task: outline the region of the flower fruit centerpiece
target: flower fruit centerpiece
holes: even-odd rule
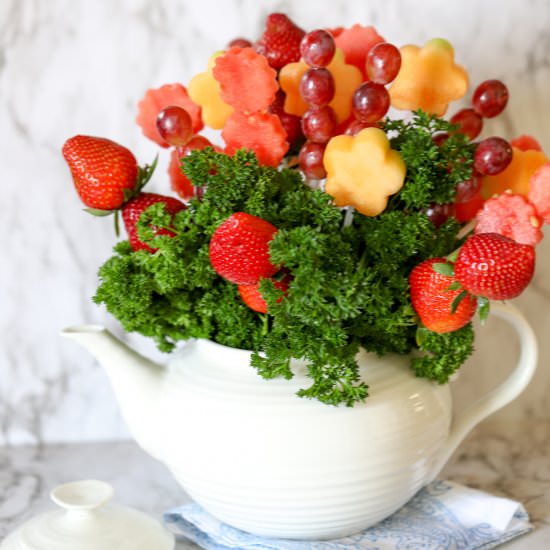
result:
[[[76,135],[62,146],[77,192],[91,214],[121,216],[128,236],[99,270],[100,283],[94,298],[120,321],[125,330],[152,337],[162,351],[171,352],[180,341],[186,341],[167,370],[128,350],[98,327],[73,327],[65,332],[88,347],[106,366],[127,423],[141,446],[165,462],[193,499],[224,522],[254,533],[296,538],[329,538],[356,532],[393,513],[437,473],[461,439],[475,423],[515,397],[526,385],[536,364],[536,348],[530,328],[517,315],[508,314],[523,343],[517,372],[501,387],[454,420],[447,381],[473,351],[472,320],[477,311],[485,319],[491,300],[507,300],[520,294],[531,281],[543,222],[550,222],[550,164],[534,138],[522,135],[510,142],[495,136],[475,142],[485,120],[502,113],[508,99],[507,86],[495,79],[477,84],[470,105],[443,119],[450,103],[466,95],[469,85],[466,70],[455,61],[452,46],[443,38],[397,48],[367,26],[305,32],[282,14],[271,14],[258,41],[234,40],[185,86],[176,83],[149,90],[139,103],[137,121],[146,136],[168,151],[171,196],[143,191],[156,163],[141,169],[131,151],[109,139]],[[176,436],[185,420],[185,439]]]
[[[497,136],[474,142],[486,119],[499,115],[509,100],[506,85],[490,79],[476,86],[470,107],[456,111],[448,121],[443,118],[451,102],[465,96],[469,85],[466,70],[455,62],[452,46],[445,39],[432,39],[423,46],[397,47],[385,41],[372,26],[304,32],[281,13],[268,16],[265,32],[254,44],[238,38],[211,58],[206,69],[185,86],[171,83],[148,91],[139,105],[137,121],[146,136],[170,151],[169,179],[177,198],[142,191],[153,169],[140,169],[131,151],[105,138],[74,136],[62,147],[79,195],[92,214],[121,214],[129,238],[115,246],[115,255],[100,268],[100,284],[94,299],[120,320],[124,328],[154,338],[161,350],[170,351],[180,339],[205,338],[235,348],[254,350],[252,364],[264,378],[291,377],[290,359],[307,360],[311,385],[298,393],[327,403],[352,405],[368,396],[367,384],[359,378],[355,357],[360,347],[378,354],[419,352],[410,363],[416,375],[445,383],[472,351],[473,334],[471,320],[478,309],[485,317],[490,300],[505,300],[519,295],[532,278],[542,222],[550,222],[550,164],[535,139],[522,135],[510,143]],[[200,133],[205,125],[222,133],[216,145]],[[391,105],[406,119],[385,118]]]

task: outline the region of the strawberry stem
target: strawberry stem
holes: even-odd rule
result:
[[[477,221],[474,219],[469,222],[463,227],[461,229],[457,235],[457,239],[460,240],[467,236],[474,231]]]
[[[490,312],[490,302],[488,298],[482,297],[478,297],[478,301],[477,308],[481,324],[484,325],[487,319]]]
[[[119,210],[116,210],[114,213],[114,222],[115,234],[117,238],[120,236],[120,232],[119,215]]]

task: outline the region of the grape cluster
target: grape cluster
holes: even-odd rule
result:
[[[512,147],[505,139],[498,137],[490,137],[483,140],[476,145],[474,156],[473,173],[470,179],[458,184],[454,204],[436,205],[426,211],[427,215],[437,227],[453,214],[461,222],[470,221],[484,202],[480,194],[482,176],[492,176],[500,173],[510,164],[513,154]],[[499,80],[491,79],[483,82],[477,86],[472,97],[472,107],[461,109],[451,117],[450,122],[458,126],[458,132],[462,133],[470,140],[474,140],[482,131],[484,118],[492,118],[499,115],[507,105],[509,95],[507,87]],[[449,136],[445,132],[434,136],[434,142],[440,146]]]
[[[483,82],[475,89],[472,99],[472,108],[466,108],[459,111],[450,119],[451,123],[458,125],[461,133],[465,135],[471,140],[475,139],[481,132],[483,125],[483,118],[492,118],[499,115],[503,111],[507,104],[509,95],[507,87],[501,81],[492,79]]]
[[[483,118],[492,118],[500,114],[506,106],[509,96],[507,88],[500,80],[486,80],[479,85],[474,92],[472,99],[472,109],[464,109],[460,111],[451,118],[451,122],[459,124],[459,130],[471,140],[478,136],[481,131]],[[477,144],[474,156],[474,173],[481,175],[495,175],[505,170],[512,160],[512,148],[507,141],[499,137],[490,137]]]
[[[326,175],[323,163],[323,155],[326,144],[335,133],[338,124],[337,117],[333,109],[329,104],[333,100],[335,93],[335,84],[333,76],[327,66],[332,60],[336,49],[334,39],[330,32],[320,29],[305,34],[300,45],[300,51],[302,58],[309,68],[304,74],[300,83],[300,95],[309,107],[302,117],[302,131],[307,140],[300,150],[299,157],[300,167],[306,177],[312,179],[323,179]]]
[[[338,125],[337,117],[330,104],[334,97],[335,91],[334,78],[327,67],[333,59],[335,51],[335,42],[330,32],[320,29],[308,33],[303,37],[300,48],[302,59],[310,67],[303,76],[300,85],[300,95],[309,107],[302,119],[302,130],[307,140],[300,151],[299,158],[300,167],[307,178],[316,179],[324,178],[326,174],[323,164],[323,154],[326,144],[337,131]],[[345,130],[346,135],[354,135],[364,128],[371,126],[381,120],[386,114],[390,106],[390,97],[385,85],[389,84],[396,77],[401,65],[401,54],[397,47],[388,43],[379,43],[370,50],[365,63],[365,70],[369,80],[361,84],[355,92],[352,99],[353,120],[349,121]]]
[[[347,135],[354,135],[363,128],[371,126],[382,119],[390,108],[390,96],[385,86],[393,81],[397,75],[401,66],[401,55],[399,49],[391,43],[382,42],[375,45],[368,53],[365,64],[366,73],[369,79],[361,84],[355,92],[352,99],[352,110],[355,120],[348,127],[346,131]]]

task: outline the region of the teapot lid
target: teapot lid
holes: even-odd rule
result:
[[[94,480],[84,480],[58,486],[50,494],[51,499],[61,508],[34,517],[11,534],[0,545],[0,550],[88,550],[103,550],[110,548],[121,550],[173,550],[175,546],[174,536],[157,521],[143,513],[133,509],[114,505],[106,505],[114,493],[113,488],[105,482]]]

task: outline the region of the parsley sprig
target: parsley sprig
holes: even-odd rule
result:
[[[459,224],[452,219],[437,229],[422,212],[428,205],[452,201],[456,184],[471,175],[472,146],[444,121],[418,112],[410,122],[386,121],[385,129],[391,137],[392,147],[399,151],[408,167],[404,188],[391,199],[388,209],[378,217],[355,216],[351,225],[342,229],[343,213],[324,192],[306,187],[297,171],[260,166],[252,152],[238,151],[232,158],[209,149],[194,152],[185,161],[185,173],[195,185],[207,187],[202,201],[194,200],[171,221],[160,203],[152,206],[140,217],[139,234],[159,250],[154,255],[146,251],[133,252],[127,242],[116,244],[115,253],[99,270],[100,284],[93,300],[106,306],[128,332],[134,331],[153,338],[162,351],[171,351],[180,339],[207,338],[228,346],[254,350],[252,364],[264,378],[292,377],[291,358],[303,359],[307,363],[312,385],[299,391],[299,395],[335,405],[342,403],[350,406],[368,396],[368,385],[360,379],[356,356],[360,347],[378,354],[416,352],[411,366],[416,374],[444,383],[472,352],[473,332],[470,326],[444,336],[430,333],[417,343],[418,322],[410,302],[408,276],[413,266],[430,257],[447,255],[457,247]],[[270,244],[271,258],[293,276],[286,297],[270,280],[262,280],[260,288],[269,306],[269,314],[263,315],[250,310],[240,299],[236,286],[217,276],[208,259],[209,240],[219,224],[233,212],[244,211],[272,222],[279,230]],[[434,132],[447,131],[452,135],[440,148],[432,142]],[[170,227],[175,237],[155,236],[149,226]]]

